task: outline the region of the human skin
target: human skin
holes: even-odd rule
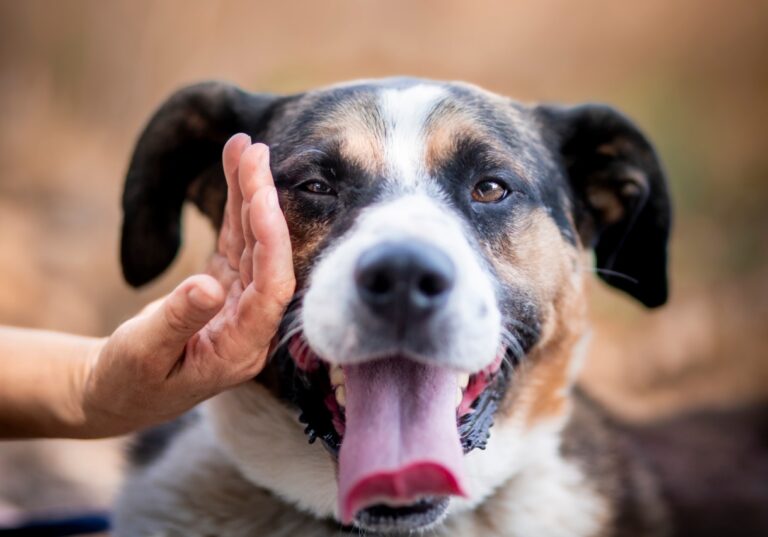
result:
[[[253,144],[246,134],[237,134],[228,141],[223,150],[223,165],[228,186],[227,206],[217,246],[204,274],[190,276],[166,297],[147,306],[141,313],[122,324],[108,338],[95,338],[38,330],[0,326],[0,438],[30,438],[41,437],[96,438],[122,434],[172,419],[205,399],[257,376],[264,366],[282,314],[295,289],[290,240],[269,167],[269,150],[264,144]]]

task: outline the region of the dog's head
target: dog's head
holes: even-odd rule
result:
[[[598,276],[652,308],[666,302],[666,271],[670,208],[664,177],[652,146],[628,119],[607,106],[526,106],[466,84],[394,79],[346,84],[288,97],[251,94],[223,84],[203,84],[179,91],[157,112],[138,142],[125,185],[122,260],[126,279],[135,286],[153,279],[172,261],[180,242],[180,213],[184,199],[190,199],[219,226],[227,191],[219,157],[226,138],[241,130],[270,146],[272,169],[292,237],[298,292],[287,312],[279,344],[268,371],[250,389],[296,412],[311,439],[320,438],[330,454],[319,455],[317,446],[276,450],[270,471],[258,471],[248,458],[267,456],[257,450],[232,449],[252,479],[318,514],[329,514],[329,500],[302,493],[301,471],[308,471],[297,458],[324,456],[311,487],[328,480],[324,490],[338,490],[338,518],[367,529],[394,530],[425,528],[442,518],[450,496],[468,496],[457,504],[474,505],[525,464],[525,438],[547,423],[560,427],[567,413],[575,350],[585,326],[583,250],[594,249]],[[270,421],[268,416],[243,417],[225,433],[238,398],[213,413],[226,437],[248,420]]]

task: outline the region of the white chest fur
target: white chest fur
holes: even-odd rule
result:
[[[203,419],[175,438],[174,442],[153,465],[130,476],[119,499],[115,519],[117,536],[191,536],[302,535],[337,536],[339,525],[328,520],[335,510],[336,494],[335,466],[319,443],[310,447],[293,413],[255,385],[221,395],[208,404]],[[609,517],[607,506],[593,490],[578,467],[560,457],[554,426],[550,432],[543,428],[530,437],[523,451],[501,428],[485,453],[469,463],[474,499],[456,503],[445,525],[433,532],[437,536],[588,537],[598,534]],[[515,475],[500,478],[509,471]]]

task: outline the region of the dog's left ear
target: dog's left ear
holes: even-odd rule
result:
[[[218,230],[221,223],[226,196],[226,185],[221,162],[222,149],[228,138],[237,132],[246,132],[257,142],[266,128],[279,98],[273,95],[249,93],[229,84],[218,82],[205,82],[183,88],[172,95],[155,113],[139,137],[128,169],[122,201],[124,214],[121,243],[121,263],[126,281],[133,286],[143,285],[157,276],[173,261],[181,243],[181,217],[183,202],[192,200]]]
[[[628,293],[648,307],[656,307],[665,303],[668,295],[667,270],[668,259],[667,246],[671,223],[671,208],[665,177],[655,151],[649,141],[630,120],[612,108],[604,105],[587,104],[575,107],[541,106],[534,110],[543,123],[545,137],[558,153],[575,197],[575,222],[583,242],[594,248],[599,276],[609,284]]]

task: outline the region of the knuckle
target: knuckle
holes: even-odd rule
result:
[[[175,332],[187,332],[192,328],[184,307],[176,301],[170,301],[164,309],[165,320],[168,326]]]
[[[153,359],[152,355],[147,353],[143,355],[142,359],[137,362],[136,373],[137,377],[145,383],[150,383],[155,380],[158,375],[158,368]]]
[[[273,295],[280,303],[288,303],[294,295],[296,283],[294,277],[290,277],[279,281],[273,284]]]
[[[241,382],[250,378],[254,377],[260,373],[264,368],[266,360],[266,356],[262,356],[250,363],[242,376]]]

